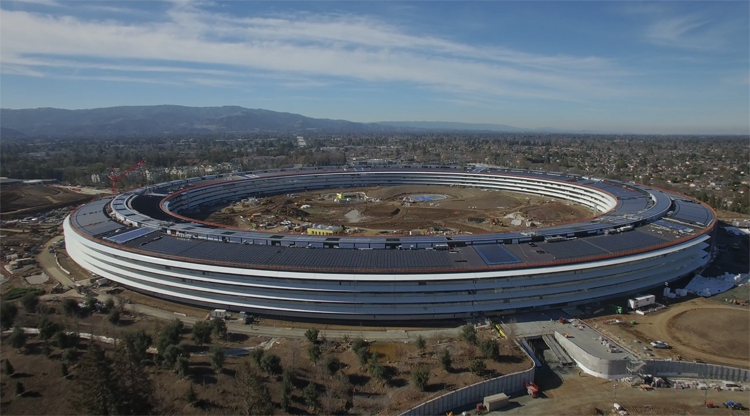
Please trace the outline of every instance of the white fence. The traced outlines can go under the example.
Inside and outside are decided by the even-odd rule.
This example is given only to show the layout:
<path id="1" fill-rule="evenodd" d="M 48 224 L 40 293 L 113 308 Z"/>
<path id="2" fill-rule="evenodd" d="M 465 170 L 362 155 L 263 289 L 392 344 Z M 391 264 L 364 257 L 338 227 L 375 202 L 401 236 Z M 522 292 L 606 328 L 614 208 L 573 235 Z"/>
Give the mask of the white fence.
<path id="1" fill-rule="evenodd" d="M 647 362 L 641 371 L 642 373 L 651 374 L 658 376 L 673 377 L 684 377 L 745 382 L 750 382 L 750 370 L 732 367 L 701 363 L 696 363 L 680 361 L 665 361 L 653 360 Z"/>

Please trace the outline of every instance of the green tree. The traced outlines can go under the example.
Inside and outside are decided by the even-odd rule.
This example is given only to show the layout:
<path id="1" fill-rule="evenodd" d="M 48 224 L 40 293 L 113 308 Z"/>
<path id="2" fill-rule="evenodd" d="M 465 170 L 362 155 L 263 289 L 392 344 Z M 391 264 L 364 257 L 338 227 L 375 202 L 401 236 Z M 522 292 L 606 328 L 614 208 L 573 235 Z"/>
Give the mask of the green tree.
<path id="1" fill-rule="evenodd" d="M 440 358 L 441 367 L 446 371 L 451 371 L 452 369 L 452 358 L 449 350 L 447 348 L 442 351 Z"/>
<path id="2" fill-rule="evenodd" d="M 116 386 L 114 376 L 111 370 L 111 362 L 107 357 L 104 350 L 95 342 L 91 342 L 78 365 L 74 393 L 71 397 L 71 402 L 77 409 L 79 413 L 94 415 L 108 415 L 117 413 L 116 397 L 114 393 Z"/>
<path id="3" fill-rule="evenodd" d="M 62 362 L 61 363 L 61 373 L 62 377 L 67 378 L 69 374 L 68 370 L 68 366 L 64 361 Z"/>
<path id="4" fill-rule="evenodd" d="M 415 386 L 419 391 L 424 391 L 427 386 L 429 382 L 430 374 L 430 368 L 426 366 L 419 366 L 413 371 L 411 375 L 411 379 Z"/>
<path id="5" fill-rule="evenodd" d="M 62 307 L 64 312 L 67 316 L 71 316 L 76 315 L 80 312 L 80 308 L 77 301 L 71 298 L 65 298 L 62 303 Z"/>
<path id="6" fill-rule="evenodd" d="M 61 330 L 60 325 L 55 322 L 50 320 L 45 317 L 43 317 L 38 325 L 39 335 L 40 338 L 45 341 L 50 340 L 57 332 Z"/>
<path id="7" fill-rule="evenodd" d="M 319 335 L 319 331 L 318 329 L 310 328 L 305 332 L 305 336 L 311 343 L 315 343 L 317 340 Z"/>
<path id="8" fill-rule="evenodd" d="M 160 357 L 165 351 L 170 345 L 174 346 L 180 343 L 181 338 L 184 325 L 179 319 L 175 319 L 163 327 L 159 332 L 157 340 L 157 349 Z"/>
<path id="9" fill-rule="evenodd" d="M 16 396 L 23 396 L 23 395 L 25 392 L 25 388 L 22 382 L 17 382 L 16 385 L 15 392 Z"/>
<path id="10" fill-rule="evenodd" d="M 143 363 L 147 357 L 147 351 L 152 342 L 152 337 L 142 330 L 140 330 L 134 333 L 125 333 L 122 337 L 121 345 L 130 356 L 139 363 Z"/>
<path id="11" fill-rule="evenodd" d="M 291 403 L 292 392 L 294 384 L 295 377 L 294 370 L 290 368 L 285 368 L 283 374 L 282 382 L 281 401 L 281 407 L 284 411 L 289 412 L 290 407 Z"/>
<path id="12" fill-rule="evenodd" d="M 186 378 L 189 372 L 189 368 L 190 364 L 188 359 L 184 356 L 178 356 L 175 362 L 174 369 L 178 374 L 181 378 Z"/>
<path id="13" fill-rule="evenodd" d="M 211 321 L 212 325 L 212 334 L 217 338 L 223 340 L 227 340 L 228 332 L 226 322 L 222 319 L 215 319 Z"/>
<path id="14" fill-rule="evenodd" d="M 121 343 L 117 348 L 114 360 L 111 365 L 115 384 L 113 394 L 116 399 L 116 406 L 117 414 L 130 415 L 140 415 L 151 414 L 155 406 L 155 398 L 152 385 L 137 351 L 130 349 L 125 343 Z"/>
<path id="15" fill-rule="evenodd" d="M 115 309 L 115 302 L 113 298 L 111 297 L 109 297 L 105 302 L 105 309 L 110 312 Z"/>
<path id="16" fill-rule="evenodd" d="M 477 345 L 477 335 L 475 327 L 470 324 L 466 324 L 468 325 L 463 326 L 461 331 L 461 335 L 464 340 L 468 343 L 472 345 Z"/>
<path id="17" fill-rule="evenodd" d="M 338 357 L 329 354 L 325 361 L 324 366 L 329 374 L 331 376 L 335 375 L 341 368 L 342 364 Z"/>
<path id="18" fill-rule="evenodd" d="M 499 361 L 500 358 L 499 347 L 496 341 L 491 339 L 484 339 L 480 344 L 480 349 L 484 357 L 492 360 Z"/>
<path id="19" fill-rule="evenodd" d="M 25 345 L 26 341 L 26 335 L 23 330 L 19 326 L 15 326 L 8 340 L 9 340 L 11 347 L 12 347 L 18 350 L 22 349 Z"/>
<path id="20" fill-rule="evenodd" d="M 15 372 L 14 368 L 9 359 L 6 359 L 5 362 L 5 366 L 4 370 L 7 376 L 12 376 Z"/>
<path id="21" fill-rule="evenodd" d="M 212 367 L 216 373 L 222 372 L 221 371 L 225 362 L 225 356 L 223 347 L 215 347 L 211 349 L 210 358 L 211 363 Z"/>
<path id="22" fill-rule="evenodd" d="M 282 370 L 281 362 L 280 358 L 276 354 L 268 353 L 270 354 L 265 354 L 261 360 L 260 366 L 262 370 L 266 373 L 270 375 L 274 375 L 281 374 L 283 369 Z"/>
<path id="23" fill-rule="evenodd" d="M 161 362 L 162 366 L 168 369 L 176 369 L 176 365 L 179 358 L 183 358 L 188 359 L 190 355 L 186 350 L 184 344 L 179 344 L 177 345 L 170 345 L 166 348 L 161 356 Z"/>
<path id="24" fill-rule="evenodd" d="M 39 297 L 38 292 L 34 291 L 33 292 L 29 292 L 24 295 L 21 299 L 21 304 L 26 311 L 30 313 L 36 312 L 37 308 L 39 304 Z"/>
<path id="25" fill-rule="evenodd" d="M 192 331 L 193 341 L 199 346 L 210 343 L 211 341 L 211 334 L 213 330 L 212 324 L 206 321 L 197 321 L 193 326 Z"/>
<path id="26" fill-rule="evenodd" d="M 424 351 L 426 347 L 426 343 L 423 337 L 421 335 L 417 337 L 415 344 L 419 351 L 422 352 Z"/>
<path id="27" fill-rule="evenodd" d="M 310 382 L 303 391 L 303 396 L 308 407 L 313 410 L 317 409 L 318 405 L 318 399 L 319 395 L 315 383 Z"/>
<path id="28" fill-rule="evenodd" d="M 320 359 L 321 359 L 322 355 L 322 351 L 320 345 L 315 344 L 308 346 L 308 356 L 315 366 Z"/>
<path id="29" fill-rule="evenodd" d="M 15 303 L 6 301 L 0 303 L 0 325 L 4 330 L 12 327 L 18 312 L 18 309 Z"/>
<path id="30" fill-rule="evenodd" d="M 486 366 L 484 361 L 480 359 L 475 359 L 471 361 L 469 365 L 469 369 L 471 373 L 476 375 L 481 376 L 485 373 L 486 369 Z"/>

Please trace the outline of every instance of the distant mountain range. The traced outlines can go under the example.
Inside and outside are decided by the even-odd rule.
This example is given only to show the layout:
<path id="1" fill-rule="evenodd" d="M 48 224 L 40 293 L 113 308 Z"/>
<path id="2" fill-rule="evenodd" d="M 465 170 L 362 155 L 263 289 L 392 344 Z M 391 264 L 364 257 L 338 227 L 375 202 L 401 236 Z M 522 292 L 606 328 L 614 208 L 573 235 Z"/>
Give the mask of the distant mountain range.
<path id="1" fill-rule="evenodd" d="M 327 133 L 419 132 L 434 131 L 458 131 L 531 132 L 531 130 L 499 124 L 482 124 L 447 122 L 402 122 L 390 121 L 374 123 L 359 123 L 342 120 L 320 119 L 307 117 L 297 114 L 245 108 L 236 106 L 214 107 L 189 107 L 170 105 L 153 106 L 130 106 L 77 110 L 47 108 L 29 109 L 0 109 L 1 136 L 7 139 L 26 137 L 140 137 L 187 134 L 270 132 L 303 133 L 313 131 Z M 545 129 L 538 132 L 559 132 L 551 129 Z"/>

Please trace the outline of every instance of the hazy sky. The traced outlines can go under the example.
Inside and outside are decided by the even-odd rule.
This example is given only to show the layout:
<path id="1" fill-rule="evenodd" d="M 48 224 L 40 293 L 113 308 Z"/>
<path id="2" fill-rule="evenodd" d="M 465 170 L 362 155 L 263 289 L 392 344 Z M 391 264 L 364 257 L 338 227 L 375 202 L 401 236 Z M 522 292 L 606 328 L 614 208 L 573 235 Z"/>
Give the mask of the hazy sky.
<path id="1" fill-rule="evenodd" d="M 356 121 L 413 120 L 497 123 L 529 128 L 549 127 L 619 132 L 690 133 L 750 133 L 750 53 L 749 2 L 472 2 L 221 2 L 205 1 L 143 2 L 27 0 L 0 3 L 0 105 L 4 108 L 60 107 L 74 109 L 126 105 L 177 104 L 191 106 L 234 105 Z"/>

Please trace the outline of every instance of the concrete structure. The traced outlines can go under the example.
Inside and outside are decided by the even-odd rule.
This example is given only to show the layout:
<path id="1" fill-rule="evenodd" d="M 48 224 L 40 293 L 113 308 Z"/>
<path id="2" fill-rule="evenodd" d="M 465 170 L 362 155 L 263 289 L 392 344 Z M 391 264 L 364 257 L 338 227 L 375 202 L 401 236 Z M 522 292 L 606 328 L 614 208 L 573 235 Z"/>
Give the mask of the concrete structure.
<path id="1" fill-rule="evenodd" d="M 332 235 L 341 233 L 343 231 L 343 227 L 340 226 L 324 225 L 317 224 L 307 228 L 307 235 L 331 236 Z"/>
<path id="2" fill-rule="evenodd" d="M 559 332 L 555 332 L 555 339 L 566 351 L 576 363 L 585 373 L 596 377 L 608 379 L 616 379 L 626 377 L 630 375 L 627 367 L 629 362 L 632 358 L 628 353 L 616 347 L 612 349 L 613 344 L 604 339 L 595 332 L 590 330 L 577 332 L 572 333 L 572 338 L 567 338 Z"/>
<path id="3" fill-rule="evenodd" d="M 553 173 L 443 166 L 405 166 L 351 167 L 283 169 L 206 176 L 159 184 L 84 205 L 66 219 L 64 226 L 69 255 L 82 266 L 94 273 L 153 296 L 220 309 L 245 310 L 249 313 L 312 319 L 402 321 L 461 318 L 562 306 L 568 307 L 660 287 L 708 264 L 708 242 L 716 220 L 712 209 L 685 196 L 640 185 Z M 268 233 L 230 228 L 189 218 L 192 213 L 206 205 L 236 202 L 240 199 L 321 189 L 432 184 L 515 191 L 558 198 L 590 207 L 593 216 L 579 222 L 537 229 L 498 233 L 413 237 L 342 237 Z"/>

